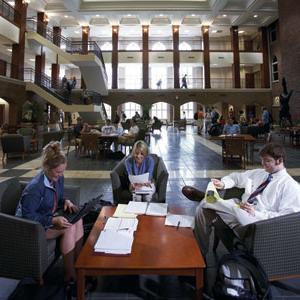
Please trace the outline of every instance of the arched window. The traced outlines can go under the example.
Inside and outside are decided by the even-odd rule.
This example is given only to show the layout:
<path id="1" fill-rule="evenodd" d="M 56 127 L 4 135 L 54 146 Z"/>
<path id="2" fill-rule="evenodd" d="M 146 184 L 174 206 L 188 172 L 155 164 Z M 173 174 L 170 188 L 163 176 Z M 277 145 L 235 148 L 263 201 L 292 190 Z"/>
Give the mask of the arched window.
<path id="1" fill-rule="evenodd" d="M 179 50 L 186 51 L 191 51 L 192 50 L 190 45 L 186 42 L 185 41 L 179 44 Z"/>
<path id="2" fill-rule="evenodd" d="M 127 118 L 131 119 L 135 114 L 136 110 L 142 117 L 142 110 L 141 105 L 133 102 L 128 102 L 123 105 L 123 110 L 127 117 Z"/>
<path id="3" fill-rule="evenodd" d="M 112 43 L 108 42 L 106 42 L 101 46 L 101 50 L 104 51 L 111 51 L 112 49 Z"/>
<path id="4" fill-rule="evenodd" d="M 164 102 L 160 102 L 153 104 L 151 110 L 151 117 L 153 118 L 155 116 L 159 119 L 168 119 L 168 104 Z"/>
<path id="5" fill-rule="evenodd" d="M 133 42 L 132 42 L 128 44 L 126 48 L 127 51 L 132 51 L 134 50 L 139 51 L 140 49 L 139 45 L 137 43 Z"/>
<path id="6" fill-rule="evenodd" d="M 274 82 L 279 80 L 278 67 L 278 61 L 276 56 L 274 56 L 272 60 L 272 81 Z"/>
<path id="7" fill-rule="evenodd" d="M 152 50 L 160 51 L 164 51 L 166 50 L 166 46 L 162 43 L 160 42 L 158 42 L 154 44 L 153 43 Z"/>

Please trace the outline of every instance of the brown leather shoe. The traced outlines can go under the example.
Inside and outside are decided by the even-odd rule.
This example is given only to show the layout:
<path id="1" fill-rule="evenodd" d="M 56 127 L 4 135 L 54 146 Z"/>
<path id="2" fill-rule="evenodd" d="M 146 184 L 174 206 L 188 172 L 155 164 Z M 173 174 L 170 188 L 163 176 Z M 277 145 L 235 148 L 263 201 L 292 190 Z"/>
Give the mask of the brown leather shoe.
<path id="1" fill-rule="evenodd" d="M 182 192 L 189 200 L 201 202 L 200 201 L 204 198 L 205 194 L 205 193 L 191 186 L 185 186 L 182 188 Z"/>

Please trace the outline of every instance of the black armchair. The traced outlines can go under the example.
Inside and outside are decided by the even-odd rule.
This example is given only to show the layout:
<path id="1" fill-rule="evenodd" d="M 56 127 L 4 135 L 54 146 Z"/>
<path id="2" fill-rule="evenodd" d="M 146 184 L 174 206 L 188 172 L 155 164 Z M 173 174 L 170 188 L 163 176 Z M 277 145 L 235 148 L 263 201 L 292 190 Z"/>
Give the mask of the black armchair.
<path id="1" fill-rule="evenodd" d="M 129 181 L 125 166 L 125 161 L 126 157 L 119 162 L 110 174 L 112 186 L 114 203 L 116 204 L 121 203 L 127 204 L 128 202 L 132 200 L 132 195 L 129 189 Z M 162 159 L 154 154 L 149 154 L 154 158 L 155 162 L 154 173 L 154 179 L 156 187 L 156 191 L 153 196 L 152 201 L 155 202 L 166 202 L 166 191 L 168 178 L 169 174 Z"/>
<path id="2" fill-rule="evenodd" d="M 25 151 L 25 147 L 24 138 L 22 135 L 18 134 L 4 134 L 1 138 L 2 149 L 3 153 L 2 159 L 2 163 L 4 163 L 5 157 L 6 159 L 8 158 L 8 154 L 21 154 L 23 159 L 24 159 Z"/>
<path id="3" fill-rule="evenodd" d="M 236 242 L 240 242 L 259 260 L 271 281 L 291 277 L 300 277 L 300 212 L 290 214 L 256 222 L 239 228 L 239 232 L 243 232 L 242 236 L 238 235 L 235 231 L 229 228 L 220 217 L 216 218 L 213 223 L 215 236 L 213 250 L 217 250 L 216 249 L 220 240 L 230 252 L 233 249 Z M 240 199 L 245 190 L 237 187 L 220 191 L 220 194 L 223 199 L 228 199 L 235 198 Z M 194 188 L 186 186 L 182 191 L 185 196 L 191 200 L 201 201 L 200 197 L 205 194 Z"/>
<path id="4" fill-rule="evenodd" d="M 46 240 L 44 228 L 39 223 L 14 216 L 17 204 L 18 204 L 22 191 L 27 183 L 19 182 L 17 178 L 10 178 L 0 183 L 0 238 L 1 242 L 0 253 L 0 277 L 5 277 L 17 279 L 21 279 L 25 277 L 29 277 L 34 279 L 41 283 L 43 282 L 43 275 L 59 255 L 56 245 L 56 240 Z M 80 197 L 80 191 L 79 187 L 71 186 L 66 186 L 65 191 L 66 197 L 70 199 L 78 206 Z"/>

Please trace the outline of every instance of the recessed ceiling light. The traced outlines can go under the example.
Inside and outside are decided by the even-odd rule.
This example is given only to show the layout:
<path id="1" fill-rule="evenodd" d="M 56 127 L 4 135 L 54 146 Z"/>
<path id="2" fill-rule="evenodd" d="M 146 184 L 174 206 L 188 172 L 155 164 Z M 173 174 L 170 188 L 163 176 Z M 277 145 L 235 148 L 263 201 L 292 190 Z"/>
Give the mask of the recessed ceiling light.
<path id="1" fill-rule="evenodd" d="M 244 33 L 246 31 L 241 30 L 239 31 L 237 32 L 239 33 Z"/>
<path id="2" fill-rule="evenodd" d="M 158 16 L 162 17 L 165 15 L 161 14 Z"/>
<path id="3" fill-rule="evenodd" d="M 252 17 L 256 18 L 258 17 L 258 16 L 257 14 Z"/>
<path id="4" fill-rule="evenodd" d="M 129 17 L 131 17 L 131 14 L 126 15 Z"/>
<path id="5" fill-rule="evenodd" d="M 227 15 L 225 14 L 221 15 L 224 17 L 227 17 Z"/>
<path id="6" fill-rule="evenodd" d="M 64 15 L 64 18 L 68 18 L 68 15 Z"/>
<path id="7" fill-rule="evenodd" d="M 195 17 L 195 14 L 190 15 L 193 17 Z"/>
<path id="8" fill-rule="evenodd" d="M 12 49 L 8 48 L 7 49 L 8 52 L 12 52 Z"/>
<path id="9" fill-rule="evenodd" d="M 99 17 L 99 14 L 97 14 L 96 17 Z"/>

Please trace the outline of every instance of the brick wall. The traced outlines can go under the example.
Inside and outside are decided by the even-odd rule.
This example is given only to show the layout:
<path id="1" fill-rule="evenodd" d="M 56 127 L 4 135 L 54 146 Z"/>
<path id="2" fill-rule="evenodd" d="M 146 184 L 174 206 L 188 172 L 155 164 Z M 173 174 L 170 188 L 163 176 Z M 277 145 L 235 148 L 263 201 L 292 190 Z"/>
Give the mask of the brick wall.
<path id="1" fill-rule="evenodd" d="M 300 123 L 300 36 L 299 32 L 300 28 L 300 19 L 299 15 L 300 9 L 300 0 L 278 0 L 279 20 L 279 34 L 281 53 L 280 79 L 281 80 L 282 76 L 286 77 L 288 90 L 294 89 L 294 93 L 290 100 L 290 112 L 291 112 L 293 121 Z"/>

